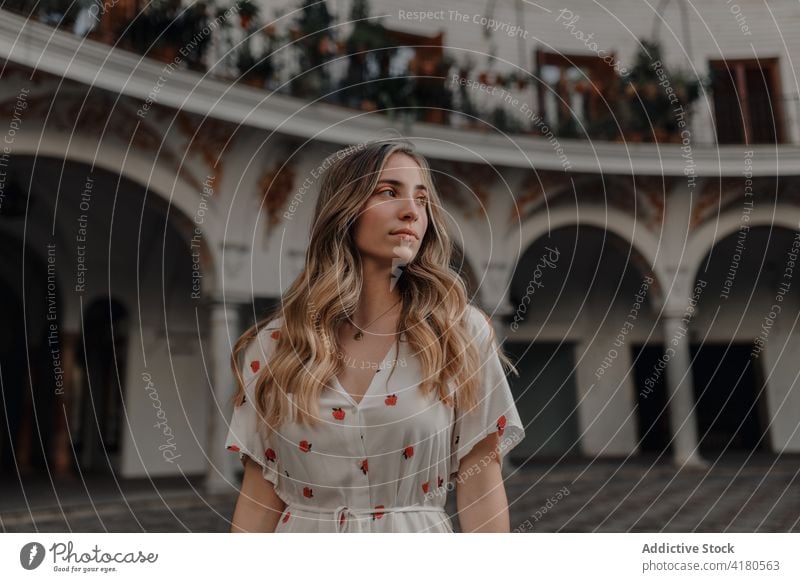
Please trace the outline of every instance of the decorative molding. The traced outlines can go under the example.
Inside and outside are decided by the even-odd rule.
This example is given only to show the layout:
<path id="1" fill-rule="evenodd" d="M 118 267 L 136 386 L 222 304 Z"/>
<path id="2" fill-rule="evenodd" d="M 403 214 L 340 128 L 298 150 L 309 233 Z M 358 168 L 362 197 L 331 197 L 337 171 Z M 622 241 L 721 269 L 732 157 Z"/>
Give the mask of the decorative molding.
<path id="1" fill-rule="evenodd" d="M 511 209 L 509 215 L 509 223 L 513 225 L 528 220 L 545 201 L 554 198 L 570 186 L 570 175 L 563 172 L 546 170 L 530 171 L 526 172 L 521 182 L 522 192 L 516 199 L 516 203 Z"/>
<path id="2" fill-rule="evenodd" d="M 633 185 L 637 198 L 637 219 L 641 219 L 646 226 L 653 232 L 658 232 L 662 226 L 665 216 L 666 199 L 673 191 L 680 178 L 673 176 L 647 175 L 634 175 Z"/>
<path id="3" fill-rule="evenodd" d="M 488 209 L 491 196 L 491 188 L 497 180 L 497 170 L 491 166 L 484 164 L 470 163 L 455 161 L 450 164 L 452 173 L 459 177 L 467 186 L 473 198 L 477 198 L 477 204 L 474 204 L 474 210 L 465 212 L 467 218 L 486 216 Z M 470 203 L 473 205 L 471 198 Z"/>
<path id="4" fill-rule="evenodd" d="M 100 148 L 104 140 L 113 139 L 124 145 L 132 144 L 138 151 L 152 154 L 159 162 L 167 165 L 199 194 L 202 190 L 202 182 L 195 177 L 188 166 L 181 161 L 173 146 L 157 125 L 148 120 L 140 118 L 131 99 L 124 97 L 118 100 L 115 94 L 104 91 L 94 91 L 88 99 L 86 93 L 91 89 L 84 85 L 68 82 L 59 87 L 55 84 L 56 79 L 51 79 L 54 84 L 37 84 L 38 91 L 26 97 L 25 122 L 38 120 L 46 124 L 46 129 L 95 139 Z M 9 97 L 0 103 L 0 116 L 12 117 L 17 97 Z M 159 112 L 164 116 L 165 108 L 154 104 L 149 113 Z M 57 97 L 59 106 L 54 108 L 53 103 Z M 166 110 L 173 116 L 174 110 Z M 221 123 L 211 119 L 212 123 Z"/>
<path id="5" fill-rule="evenodd" d="M 294 161 L 276 160 L 271 167 L 267 168 L 258 179 L 257 186 L 259 196 L 266 211 L 268 232 L 281 223 L 281 214 L 286 205 L 286 203 L 294 189 L 296 174 L 296 166 Z"/>
<path id="6" fill-rule="evenodd" d="M 745 198 L 745 177 L 736 177 L 709 178 L 705 180 L 693 208 L 690 223 L 692 230 L 697 229 L 707 221 L 744 202 Z M 783 202 L 797 204 L 800 200 L 800 193 L 798 189 L 800 182 L 797 176 L 772 176 L 752 178 L 753 203 L 758 204 L 757 200 L 779 200 Z"/>
<path id="7" fill-rule="evenodd" d="M 208 175 L 212 177 L 216 188 L 223 180 L 223 173 L 224 167 L 223 154 L 230 149 L 232 140 L 238 128 L 233 124 L 212 118 L 199 118 L 179 110 L 175 115 L 179 131 L 187 138 L 186 148 L 189 154 L 199 155 L 208 169 Z"/>

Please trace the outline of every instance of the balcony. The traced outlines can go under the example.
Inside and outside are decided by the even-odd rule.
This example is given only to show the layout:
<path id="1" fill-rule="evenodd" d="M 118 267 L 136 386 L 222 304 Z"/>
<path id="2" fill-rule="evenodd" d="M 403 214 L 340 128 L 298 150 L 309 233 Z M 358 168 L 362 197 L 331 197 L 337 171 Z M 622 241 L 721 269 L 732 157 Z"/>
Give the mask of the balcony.
<path id="1" fill-rule="evenodd" d="M 168 70 L 171 79 L 159 95 L 159 104 L 284 133 L 350 143 L 390 126 L 429 140 L 426 152 L 436 158 L 474 162 L 476 151 L 489 162 L 522 167 L 563 170 L 565 154 L 573 171 L 685 175 L 678 120 L 672 111 L 660 127 L 654 109 L 663 108 L 668 95 L 653 76 L 635 79 L 638 89 L 631 94 L 621 78 L 603 78 L 592 63 L 569 57 L 572 62 L 560 63 L 541 58 L 535 75 L 479 71 L 469 62 L 458 64 L 443 50 L 444 38 L 413 35 L 371 25 L 355 29 L 345 38 L 334 38 L 337 31 L 321 37 L 308 32 L 309 22 L 298 21 L 282 37 L 273 26 L 263 26 L 260 15 L 243 3 L 184 21 L 175 17 L 145 32 L 134 26 L 138 0 L 118 0 L 113 9 L 85 38 L 74 32 L 81 18 L 39 12 L 38 22 L 3 11 L 0 53 L 15 62 L 144 100 L 161 74 Z M 791 144 L 780 147 L 703 144 L 693 137 L 692 161 L 697 175 L 738 175 L 745 149 L 754 149 L 753 175 L 772 175 L 796 168 L 800 150 Z M 325 20 L 325 13 L 315 15 L 310 21 Z M 681 89 L 671 76 L 676 94 Z"/>

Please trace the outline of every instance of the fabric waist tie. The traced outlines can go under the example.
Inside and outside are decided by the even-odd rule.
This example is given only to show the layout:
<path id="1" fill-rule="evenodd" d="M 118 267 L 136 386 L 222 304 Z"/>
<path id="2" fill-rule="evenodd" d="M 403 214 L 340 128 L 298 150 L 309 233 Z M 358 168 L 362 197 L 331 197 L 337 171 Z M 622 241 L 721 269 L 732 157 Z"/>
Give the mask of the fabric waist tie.
<path id="1" fill-rule="evenodd" d="M 360 518 L 372 516 L 377 519 L 385 513 L 406 512 L 434 512 L 447 514 L 444 508 L 440 507 L 412 505 L 408 506 L 383 507 L 367 508 L 354 508 L 344 505 L 339 506 L 334 509 L 318 507 L 295 503 L 289 503 L 286 509 L 293 508 L 303 511 L 311 512 L 319 514 L 332 514 L 334 522 L 335 529 L 337 533 L 352 531 L 364 532 L 369 530 L 362 528 L 363 524 Z M 348 526 L 353 521 L 357 524 L 358 530 L 351 530 Z"/>

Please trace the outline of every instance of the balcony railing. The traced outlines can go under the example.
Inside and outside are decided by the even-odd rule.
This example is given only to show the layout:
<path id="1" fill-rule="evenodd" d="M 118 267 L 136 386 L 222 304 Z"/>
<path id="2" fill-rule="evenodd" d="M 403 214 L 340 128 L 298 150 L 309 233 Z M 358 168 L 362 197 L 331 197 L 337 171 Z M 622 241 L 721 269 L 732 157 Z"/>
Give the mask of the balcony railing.
<path id="1" fill-rule="evenodd" d="M 346 35 L 329 14 L 324 3 L 309 3 L 283 31 L 263 17 L 258 6 L 247 0 L 232 1 L 224 5 L 211 0 L 183 6 L 180 0 L 98 0 L 79 3 L 72 0 L 40 0 L 37 4 L 22 0 L 5 0 L 3 7 L 67 31 L 179 67 L 269 91 L 365 111 L 379 111 L 391 117 L 436 123 L 478 132 L 500 132 L 544 137 L 636 142 L 681 143 L 683 129 L 690 126 L 692 106 L 705 90 L 710 97 L 710 84 L 705 80 L 686 81 L 681 75 L 675 75 L 676 102 L 666 91 L 666 86 L 649 65 L 657 48 L 648 44 L 650 61 L 625 78 L 597 78 L 593 67 L 539 68 L 536 75 L 480 71 L 469 62 L 459 64 L 445 51 L 443 34 L 429 37 L 394 31 L 370 20 L 365 13 L 349 15 L 354 24 Z M 778 98 L 783 124 L 788 112 L 800 116 L 797 96 Z M 276 14 L 274 20 L 285 24 L 287 20 Z M 789 131 L 778 132 L 786 143 Z"/>

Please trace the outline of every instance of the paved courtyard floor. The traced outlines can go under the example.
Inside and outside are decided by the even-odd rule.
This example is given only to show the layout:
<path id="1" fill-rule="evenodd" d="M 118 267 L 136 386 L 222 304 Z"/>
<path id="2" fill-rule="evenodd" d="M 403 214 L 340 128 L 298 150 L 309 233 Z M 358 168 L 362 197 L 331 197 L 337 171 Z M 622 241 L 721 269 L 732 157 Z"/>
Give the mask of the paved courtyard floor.
<path id="1" fill-rule="evenodd" d="M 534 532 L 800 532 L 800 455 L 758 455 L 726 455 L 706 470 L 681 470 L 661 459 L 642 457 L 631 459 L 568 459 L 557 464 L 537 461 L 520 468 L 507 467 L 506 489 L 510 508 L 512 530 Z M 45 477 L 27 477 L 23 493 L 18 481 L 5 474 L 0 485 L 0 528 L 5 532 L 227 532 L 237 493 L 232 485 L 230 492 L 205 494 L 201 478 L 116 480 L 109 476 L 83 475 L 83 479 L 52 482 Z M 450 492 L 446 508 L 455 515 L 455 495 Z"/>

